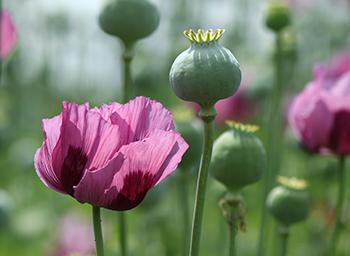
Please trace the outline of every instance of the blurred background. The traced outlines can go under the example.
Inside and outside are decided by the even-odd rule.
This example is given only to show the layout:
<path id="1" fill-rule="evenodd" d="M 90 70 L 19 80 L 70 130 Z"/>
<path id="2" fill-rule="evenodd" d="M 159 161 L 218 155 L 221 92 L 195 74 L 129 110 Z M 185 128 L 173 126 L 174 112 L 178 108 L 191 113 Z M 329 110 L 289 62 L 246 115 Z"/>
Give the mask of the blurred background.
<path id="1" fill-rule="evenodd" d="M 16 44 L 9 57 L 3 61 L 0 88 L 0 255 L 46 255 L 68 255 L 73 252 L 79 252 L 83 255 L 93 254 L 94 247 L 89 206 L 80 204 L 70 197 L 59 194 L 45 187 L 34 172 L 33 159 L 36 150 L 42 143 L 41 119 L 59 114 L 62 99 L 81 103 L 89 101 L 92 106 L 119 100 L 121 93 L 121 54 L 123 48 L 120 41 L 103 33 L 96 22 L 103 0 L 61 0 L 57 1 L 37 0 L 4 0 L 3 6 L 10 14 L 16 28 L 17 38 Z M 240 62 L 243 73 L 244 102 L 237 107 L 241 111 L 232 118 L 259 125 L 263 132 L 267 113 L 266 104 L 273 81 L 273 61 L 274 35 L 264 25 L 263 16 L 266 2 L 256 0 L 189 0 L 168 1 L 153 0 L 161 12 L 160 26 L 155 33 L 137 44 L 133 66 L 133 78 L 137 94 L 157 99 L 174 113 L 175 119 L 189 118 L 192 107 L 177 99 L 169 87 L 168 76 L 170 66 L 178 54 L 190 45 L 182 35 L 184 28 L 226 28 L 221 43 L 232 51 Z M 290 100 L 311 79 L 313 64 L 326 62 L 334 56 L 350 48 L 350 0 L 288 0 L 293 19 L 292 26 L 286 34 L 286 65 L 284 106 L 287 111 Z M 325 249 L 325 244 L 334 221 L 335 195 L 335 157 L 309 155 L 301 149 L 286 125 L 285 134 L 285 148 L 281 173 L 307 179 L 311 185 L 312 207 L 309 220 L 292 228 L 289 247 L 289 255 L 320 255 Z M 182 229 L 181 195 L 182 173 L 175 173 L 171 178 L 149 193 L 145 201 L 137 208 L 128 212 L 130 255 L 182 255 L 183 240 Z M 226 227 L 218 205 L 218 200 L 224 191 L 223 187 L 211 178 L 205 212 L 201 256 L 226 255 Z M 243 191 L 247 209 L 246 223 L 247 230 L 239 234 L 237 243 L 239 255 L 255 255 L 259 228 L 261 200 L 261 182 Z M 107 255 L 118 255 L 119 249 L 116 213 L 103 209 L 103 219 Z M 339 252 L 344 256 L 350 256 L 350 231 L 348 226 L 340 239 Z M 188 176 L 189 202 L 192 211 L 196 172 L 189 170 L 181 170 Z M 218 134 L 226 128 L 218 121 Z M 267 246 L 271 252 L 274 246 L 270 238 Z M 350 216 L 350 206 L 346 215 Z"/>

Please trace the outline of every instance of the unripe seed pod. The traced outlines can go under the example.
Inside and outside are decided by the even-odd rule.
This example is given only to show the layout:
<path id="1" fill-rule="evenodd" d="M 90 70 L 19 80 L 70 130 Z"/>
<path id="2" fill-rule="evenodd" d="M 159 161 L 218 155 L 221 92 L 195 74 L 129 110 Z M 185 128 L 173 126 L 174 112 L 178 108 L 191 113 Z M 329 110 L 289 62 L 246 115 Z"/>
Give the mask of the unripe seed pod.
<path id="1" fill-rule="evenodd" d="M 278 221 L 283 224 L 287 226 L 302 221 L 306 219 L 308 215 L 310 205 L 310 201 L 309 194 L 305 190 L 307 182 L 293 178 L 280 177 L 278 181 L 282 184 L 273 189 L 269 194 L 267 200 L 267 206 L 270 212 L 274 217 Z"/>
<path id="2" fill-rule="evenodd" d="M 244 125 L 237 123 L 231 123 L 232 129 L 228 130 L 218 137 L 214 143 L 213 147 L 212 162 L 211 160 L 210 170 L 213 177 L 222 183 L 231 191 L 236 191 L 246 186 L 256 182 L 260 179 L 264 171 L 266 164 L 266 154 L 263 146 L 260 140 L 254 133 L 257 129 L 257 126 L 248 125 Z"/>
<path id="3" fill-rule="evenodd" d="M 186 101 L 196 102 L 204 108 L 212 108 L 217 101 L 232 96 L 237 90 L 241 81 L 241 73 L 239 64 L 233 54 L 227 49 L 221 46 L 218 41 L 224 31 L 222 28 L 217 30 L 209 30 L 205 32 L 201 30 L 197 32 L 190 30 L 184 32 L 184 34 L 191 42 L 190 48 L 181 53 L 175 60 L 171 68 L 169 77 L 172 88 L 178 97 Z"/>
<path id="4" fill-rule="evenodd" d="M 156 30 L 159 24 L 160 18 L 159 12 L 156 6 L 146 0 L 108 0 L 105 4 L 99 16 L 99 24 L 103 31 L 114 36 L 118 37 L 123 41 L 125 45 L 131 45 L 136 41 L 145 37 L 146 37 Z"/>
<path id="5" fill-rule="evenodd" d="M 270 2 L 267 8 L 265 19 L 266 26 L 272 30 L 276 32 L 278 32 L 289 25 L 290 25 L 291 19 L 290 15 L 290 11 L 287 5 L 282 3 L 276 2 Z"/>

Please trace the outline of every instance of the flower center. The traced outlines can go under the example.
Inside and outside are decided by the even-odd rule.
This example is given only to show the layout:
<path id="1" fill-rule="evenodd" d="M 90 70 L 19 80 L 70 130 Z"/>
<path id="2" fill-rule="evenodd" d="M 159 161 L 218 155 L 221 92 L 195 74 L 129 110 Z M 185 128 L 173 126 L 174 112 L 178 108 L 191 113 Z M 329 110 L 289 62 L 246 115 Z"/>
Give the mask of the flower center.
<path id="1" fill-rule="evenodd" d="M 63 162 L 61 170 L 61 182 L 64 188 L 67 193 L 73 196 L 74 192 L 74 191 L 73 187 L 77 185 L 80 181 L 82 177 L 84 172 L 83 172 L 88 159 L 86 154 L 85 153 L 82 148 L 78 148 L 71 146 L 69 146 L 67 155 L 66 156 Z"/>
<path id="2" fill-rule="evenodd" d="M 243 124 L 238 122 L 230 121 L 226 121 L 226 124 L 231 128 L 244 132 L 250 133 L 254 133 L 258 131 L 259 129 L 259 127 L 255 125 L 247 124 Z"/>
<path id="3" fill-rule="evenodd" d="M 302 190 L 306 189 L 308 185 L 306 181 L 304 180 L 298 179 L 294 177 L 290 178 L 282 176 L 279 176 L 277 180 L 279 184 L 280 184 L 288 188 L 296 190 Z"/>
<path id="4" fill-rule="evenodd" d="M 200 29 L 196 32 L 191 29 L 189 30 L 185 30 L 183 35 L 193 43 L 204 43 L 215 42 L 219 40 L 222 35 L 225 31 L 224 29 L 218 29 L 214 30 L 210 29 L 206 31 Z"/>

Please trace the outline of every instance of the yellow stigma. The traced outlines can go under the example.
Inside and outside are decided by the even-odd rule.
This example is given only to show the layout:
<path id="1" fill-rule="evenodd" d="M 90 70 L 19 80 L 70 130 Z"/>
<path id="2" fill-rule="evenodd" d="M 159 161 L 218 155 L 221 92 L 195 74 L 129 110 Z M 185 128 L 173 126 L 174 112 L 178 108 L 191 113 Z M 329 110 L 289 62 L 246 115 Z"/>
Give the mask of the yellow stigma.
<path id="1" fill-rule="evenodd" d="M 214 30 L 210 29 L 206 31 L 200 29 L 196 32 L 191 29 L 189 30 L 185 30 L 184 32 L 184 36 L 194 43 L 201 43 L 216 42 L 222 35 L 225 31 L 224 29 L 218 29 Z"/>
<path id="2" fill-rule="evenodd" d="M 298 179 L 294 177 L 290 178 L 282 176 L 279 176 L 277 179 L 278 183 L 288 188 L 290 188 L 296 190 L 302 190 L 306 189 L 308 185 L 306 181 L 304 180 Z"/>
<path id="3" fill-rule="evenodd" d="M 259 130 L 259 127 L 255 125 L 247 124 L 243 124 L 238 122 L 230 121 L 226 121 L 226 124 L 230 127 L 237 130 L 249 133 L 254 133 Z"/>

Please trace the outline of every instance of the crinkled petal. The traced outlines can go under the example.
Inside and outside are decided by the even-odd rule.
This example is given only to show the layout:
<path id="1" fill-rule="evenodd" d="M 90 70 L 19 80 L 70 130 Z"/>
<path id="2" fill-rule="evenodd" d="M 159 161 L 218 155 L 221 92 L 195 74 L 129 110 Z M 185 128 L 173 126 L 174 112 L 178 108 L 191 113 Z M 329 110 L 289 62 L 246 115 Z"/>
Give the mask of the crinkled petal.
<path id="1" fill-rule="evenodd" d="M 55 190 L 62 193 L 65 193 L 63 188 L 56 174 L 53 170 L 51 159 L 51 156 L 48 151 L 47 147 L 44 143 L 36 152 L 34 159 L 34 163 L 36 172 L 40 179 L 46 186 Z"/>
<path id="2" fill-rule="evenodd" d="M 293 131 L 298 138 L 298 139 L 302 139 L 301 133 L 305 128 L 305 120 L 309 115 L 313 109 L 315 104 L 319 97 L 320 93 L 320 87 L 318 83 L 314 82 L 310 82 L 300 94 L 295 97 L 292 103 L 288 113 L 288 120 L 291 127 Z"/>
<path id="3" fill-rule="evenodd" d="M 52 154 L 52 152 L 58 141 L 60 134 L 62 121 L 62 117 L 63 116 L 59 115 L 49 119 L 43 119 L 42 122 L 42 128 L 44 132 L 44 139 L 49 153 Z"/>
<path id="4" fill-rule="evenodd" d="M 102 118 L 101 114 L 93 112 L 89 112 L 86 117 L 86 127 L 85 136 L 83 139 L 83 148 L 84 152 L 88 155 L 89 161 L 87 164 L 87 168 L 94 169 L 103 167 L 108 161 L 114 157 L 122 145 L 127 144 L 127 136 L 126 136 L 129 132 L 129 127 L 123 119 L 120 119 L 120 122 L 113 124 L 109 122 Z"/>
<path id="5" fill-rule="evenodd" d="M 60 179 L 54 171 L 52 166 L 51 155 L 45 143 L 43 143 L 43 144 L 36 152 L 34 159 L 34 163 L 36 172 L 42 182 L 48 187 L 62 193 L 66 193 L 63 188 L 61 184 Z"/>
<path id="6" fill-rule="evenodd" d="M 328 143 L 328 138 L 330 130 L 332 125 L 333 119 L 333 114 L 329 110 L 325 103 L 320 100 L 315 105 L 312 112 L 304 119 L 305 125 L 305 129 L 301 130 L 301 135 L 303 139 L 303 144 L 311 150 L 318 150 Z"/>
<path id="7" fill-rule="evenodd" d="M 129 125 L 133 133 L 130 133 L 129 142 L 137 141 L 142 139 L 148 137 L 153 131 L 158 130 L 170 131 L 175 129 L 171 113 L 163 107 L 160 103 L 141 96 L 142 97 L 137 97 L 126 104 L 121 106 L 117 111 L 120 117 L 124 119 Z M 115 116 L 111 115 L 111 120 L 113 124 L 115 121 Z"/>
<path id="8" fill-rule="evenodd" d="M 87 103 L 80 105 L 77 104 L 64 101 L 62 104 L 62 116 L 63 120 L 68 120 L 76 126 L 79 130 L 82 136 L 80 137 L 84 138 L 85 137 L 86 125 L 86 117 L 89 110 L 89 104 Z"/>
<path id="9" fill-rule="evenodd" d="M 110 188 L 113 180 L 114 175 L 119 171 L 123 163 L 124 159 L 122 154 L 118 154 L 115 158 L 110 161 L 106 166 L 100 169 L 96 170 L 87 170 L 81 180 L 79 184 L 75 187 L 75 191 L 74 196 L 79 202 L 84 203 L 89 203 L 95 206 L 103 207 L 108 208 L 111 202 L 111 198 L 106 195 L 105 191 Z"/>
<path id="10" fill-rule="evenodd" d="M 52 161 L 53 169 L 60 181 L 67 194 L 73 195 L 73 187 L 79 182 L 83 175 L 84 170 L 88 159 L 86 154 L 83 150 L 81 135 L 79 129 L 71 122 L 69 120 L 65 121 L 62 121 L 61 133 L 60 137 L 52 155 Z"/>
<path id="11" fill-rule="evenodd" d="M 329 107 L 330 108 L 335 111 L 338 111 L 342 109 L 346 109 L 350 110 L 350 103 L 349 105 L 350 99 L 350 71 L 349 71 L 339 78 L 331 87 L 328 91 L 323 91 L 323 97 L 325 101 L 326 101 Z"/>
<path id="12" fill-rule="evenodd" d="M 100 113 L 103 118 L 107 121 L 110 121 L 110 117 L 112 114 L 113 113 L 117 112 L 118 110 L 122 105 L 118 103 L 114 102 L 113 102 L 109 104 L 104 104 L 100 106 L 102 107 L 92 109 L 92 111 L 94 111 Z"/>
<path id="13" fill-rule="evenodd" d="M 176 168 L 188 146 L 178 133 L 171 131 L 167 132 L 161 130 L 157 130 L 149 137 L 143 140 L 126 145 L 121 148 L 120 153 L 124 155 L 125 159 L 120 171 L 116 173 L 111 189 L 108 192 L 108 197 L 113 199 L 110 206 L 108 208 L 116 210 L 127 210 L 136 206 L 142 201 L 148 190 L 172 173 Z"/>

